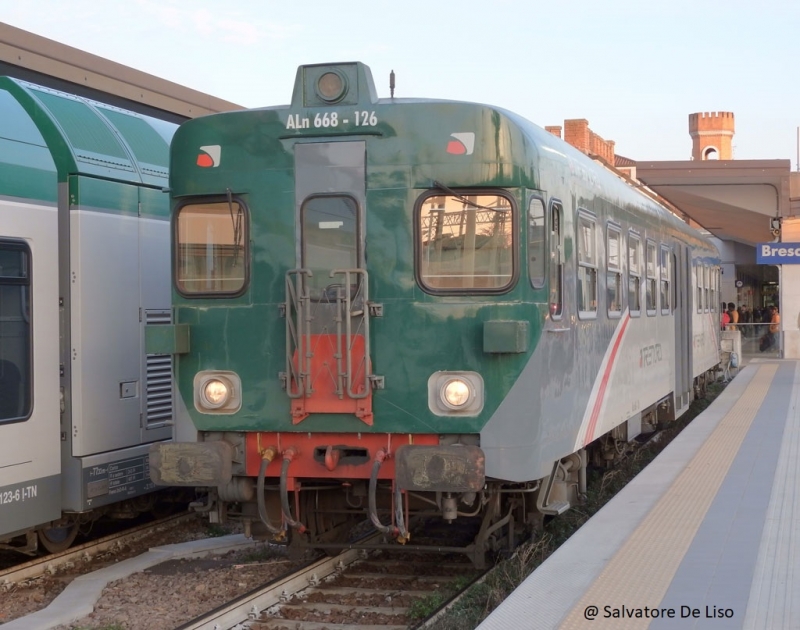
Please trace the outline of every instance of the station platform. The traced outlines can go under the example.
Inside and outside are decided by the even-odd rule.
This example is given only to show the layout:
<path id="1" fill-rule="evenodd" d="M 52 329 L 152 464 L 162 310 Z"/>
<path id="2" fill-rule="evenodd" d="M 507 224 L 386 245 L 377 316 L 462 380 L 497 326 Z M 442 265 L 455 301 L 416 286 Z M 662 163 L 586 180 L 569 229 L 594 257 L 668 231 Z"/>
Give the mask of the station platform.
<path id="1" fill-rule="evenodd" d="M 722 630 L 738 628 L 776 630 L 800 629 L 800 371 L 800 361 L 759 358 L 745 364 L 718 398 L 685 428 L 663 452 L 551 556 L 546 560 L 479 626 L 479 630 L 544 629 L 712 628 Z"/>

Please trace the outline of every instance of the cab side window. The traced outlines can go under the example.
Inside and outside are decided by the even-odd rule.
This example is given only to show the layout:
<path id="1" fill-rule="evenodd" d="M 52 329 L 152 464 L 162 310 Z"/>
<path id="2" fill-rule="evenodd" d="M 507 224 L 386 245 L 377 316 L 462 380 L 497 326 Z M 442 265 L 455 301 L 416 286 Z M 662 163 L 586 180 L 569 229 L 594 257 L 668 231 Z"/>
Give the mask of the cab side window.
<path id="1" fill-rule="evenodd" d="M 552 200 L 550 206 L 550 215 L 551 219 L 550 232 L 550 291 L 549 306 L 551 318 L 555 320 L 561 319 L 563 311 L 563 240 L 562 227 L 563 207 L 559 201 Z"/>
<path id="2" fill-rule="evenodd" d="M 175 216 L 175 281 L 178 292 L 187 297 L 229 297 L 239 295 L 245 291 L 249 268 L 249 258 L 246 209 L 243 202 L 234 197 L 230 199 L 189 201 L 177 209 Z"/>
<path id="3" fill-rule="evenodd" d="M 538 198 L 532 198 L 529 205 L 528 226 L 528 266 L 530 282 L 533 288 L 542 288 L 545 283 L 545 258 L 547 245 L 545 223 L 545 209 L 542 200 Z"/>

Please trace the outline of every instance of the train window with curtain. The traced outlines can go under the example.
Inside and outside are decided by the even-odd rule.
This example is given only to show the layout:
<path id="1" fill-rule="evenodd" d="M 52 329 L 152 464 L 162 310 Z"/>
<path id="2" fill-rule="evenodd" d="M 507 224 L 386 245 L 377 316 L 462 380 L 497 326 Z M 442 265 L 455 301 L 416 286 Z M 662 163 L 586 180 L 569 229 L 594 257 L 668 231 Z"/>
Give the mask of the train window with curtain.
<path id="1" fill-rule="evenodd" d="M 227 199 L 188 201 L 177 209 L 175 223 L 175 281 L 178 292 L 187 297 L 215 297 L 240 295 L 245 290 L 249 267 L 249 256 L 246 209 L 243 202 L 234 197 Z"/>
<path id="2" fill-rule="evenodd" d="M 563 269 L 564 265 L 563 254 L 563 234 L 562 230 L 563 208 L 559 201 L 552 200 L 550 206 L 551 223 L 550 228 L 550 290 L 549 305 L 550 315 L 553 320 L 561 319 L 563 312 Z"/>
<path id="3" fill-rule="evenodd" d="M 545 208 L 542 200 L 538 198 L 532 198 L 529 205 L 528 222 L 528 265 L 529 277 L 532 287 L 538 289 L 543 287 L 545 283 L 545 264 L 547 245 L 545 222 Z"/>
<path id="4" fill-rule="evenodd" d="M 671 313 L 670 298 L 670 284 L 671 280 L 670 265 L 671 258 L 669 249 L 666 245 L 661 245 L 660 252 L 660 295 L 661 313 L 667 315 Z"/>
<path id="5" fill-rule="evenodd" d="M 647 239 L 646 244 L 646 309 L 648 316 L 654 316 L 656 313 L 657 268 L 656 251 L 656 246 L 654 241 Z"/>
<path id="6" fill-rule="evenodd" d="M 510 197 L 497 193 L 459 193 L 448 191 L 453 194 L 435 194 L 424 197 L 418 204 L 418 278 L 422 286 L 434 293 L 440 292 L 495 293 L 508 290 L 515 280 L 515 229 L 514 206 Z"/>
<path id="7" fill-rule="evenodd" d="M 31 290 L 30 267 L 31 255 L 27 244 L 23 242 L 0 240 L 0 424 L 23 420 L 30 416 L 32 407 L 31 370 L 32 344 L 31 323 Z"/>
<path id="8" fill-rule="evenodd" d="M 695 267 L 696 287 L 697 287 L 696 310 L 697 313 L 702 313 L 703 309 L 703 277 L 702 266 L 699 262 Z"/>
<path id="9" fill-rule="evenodd" d="M 596 316 L 597 308 L 597 284 L 598 262 L 596 240 L 596 223 L 593 217 L 580 213 L 578 217 L 577 234 L 578 268 L 577 286 L 578 290 L 578 310 L 580 318 Z"/>
<path id="10" fill-rule="evenodd" d="M 628 304 L 631 317 L 639 317 L 641 313 L 641 272 L 642 268 L 641 257 L 641 241 L 639 235 L 630 232 L 628 238 L 628 272 L 629 276 L 628 289 Z"/>
<path id="11" fill-rule="evenodd" d="M 622 240 L 620 228 L 610 224 L 607 227 L 607 258 L 606 287 L 607 307 L 608 317 L 620 317 L 622 309 Z"/>

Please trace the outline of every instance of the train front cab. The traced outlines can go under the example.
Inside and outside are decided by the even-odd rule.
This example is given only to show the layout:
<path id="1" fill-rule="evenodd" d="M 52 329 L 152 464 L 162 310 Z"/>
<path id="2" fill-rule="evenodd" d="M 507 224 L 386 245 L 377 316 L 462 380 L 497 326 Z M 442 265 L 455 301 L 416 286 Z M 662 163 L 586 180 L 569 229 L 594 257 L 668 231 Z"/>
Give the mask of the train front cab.
<path id="1" fill-rule="evenodd" d="M 187 436 L 200 437 L 201 442 L 158 445 L 151 449 L 151 474 L 156 483 L 210 487 L 208 511 L 212 520 L 235 516 L 255 533 L 282 536 L 287 526 L 320 542 L 346 521 L 337 517 L 363 509 L 379 530 L 405 540 L 410 495 L 427 492 L 446 521 L 464 512 L 460 497 L 475 515 L 485 508 L 484 537 L 511 521 L 499 513 L 502 480 L 518 484 L 519 494 L 538 492 L 543 479 L 545 511 L 553 485 L 567 486 L 572 501 L 586 461 L 574 439 L 581 420 L 563 411 L 584 413 L 597 371 L 611 335 L 627 308 L 617 307 L 614 322 L 604 322 L 603 274 L 595 263 L 593 311 L 578 325 L 575 221 L 580 209 L 569 206 L 562 217 L 568 220 L 551 252 L 564 265 L 550 265 L 569 310 L 562 321 L 549 317 L 551 348 L 566 347 L 573 389 L 561 396 L 550 417 L 563 418 L 564 428 L 535 462 L 537 431 L 520 412 L 536 407 L 520 404 L 503 418 L 505 433 L 471 420 L 483 413 L 483 366 L 500 355 L 518 371 L 535 349 L 523 316 L 471 319 L 468 336 L 475 369 L 440 370 L 412 391 L 428 424 L 403 417 L 407 431 L 394 430 L 374 413 L 374 404 L 406 377 L 384 379 L 391 356 L 382 355 L 381 370 L 373 369 L 373 359 L 390 344 L 376 350 L 372 330 L 399 312 L 432 312 L 439 323 L 471 301 L 505 314 L 523 312 L 502 295 L 506 288 L 532 289 L 520 278 L 522 233 L 508 208 L 548 195 L 533 185 L 527 190 L 494 189 L 495 202 L 468 200 L 429 176 L 394 187 L 394 220 L 409 219 L 409 199 L 414 206 L 415 240 L 423 223 L 420 198 L 458 198 L 473 217 L 467 233 L 477 237 L 475 214 L 486 212 L 493 226 L 508 225 L 509 267 L 500 269 L 499 291 L 415 298 L 383 304 L 369 296 L 371 272 L 395 263 L 383 259 L 372 240 L 368 266 L 365 234 L 388 217 L 367 213 L 367 142 L 361 138 L 329 138 L 319 129 L 284 145 L 275 160 L 294 178 L 277 202 L 249 178 L 264 155 L 246 155 L 250 161 L 231 166 L 245 151 L 230 138 L 238 138 L 235 116 L 285 141 L 309 120 L 332 121 L 333 114 L 303 116 L 294 113 L 327 69 L 311 67 L 299 71 L 292 108 L 282 119 L 268 110 L 225 115 L 184 125 L 173 145 L 173 227 L 178 321 L 163 349 L 179 354 L 179 380 L 186 413 L 180 416 Z M 628 347 L 630 371 L 655 332 L 674 325 L 674 346 L 663 351 L 679 357 L 674 374 L 665 360 L 659 371 L 670 374 L 655 385 L 660 395 L 639 406 L 640 416 L 657 409 L 671 391 L 680 392 L 671 408 L 672 418 L 687 407 L 693 390 L 693 321 L 685 308 L 690 302 L 694 241 L 667 237 L 651 201 L 647 268 L 638 268 L 637 302 L 646 294 L 653 305 L 639 310 L 642 344 Z M 258 254 L 247 250 L 250 242 L 267 256 L 280 251 L 284 271 L 245 286 Z M 413 278 L 422 241 L 410 242 L 401 231 L 403 276 L 398 284 L 438 282 L 433 276 Z M 617 194 L 635 207 L 644 199 L 612 175 L 603 176 L 614 195 L 590 197 L 587 187 L 578 191 L 601 208 Z M 575 331 L 595 331 L 604 324 L 600 350 L 584 357 Z M 597 247 L 607 221 L 616 223 L 617 234 L 627 234 L 629 226 L 619 227 L 620 207 L 592 223 Z M 671 270 L 663 286 L 679 294 L 657 308 L 658 267 Z M 582 157 L 562 163 L 565 175 L 574 167 L 593 178 L 599 169 Z M 474 501 L 492 476 L 491 506 Z M 646 228 L 636 222 L 630 230 L 640 230 L 636 255 L 641 262 Z M 542 278 L 537 308 L 548 310 L 547 288 Z M 537 380 L 519 379 L 514 387 L 526 394 Z M 466 189 L 463 164 L 449 173 Z M 616 268 L 621 287 L 627 262 L 624 256 Z M 447 168 L 426 163 L 409 169 L 440 171 Z M 574 191 L 566 184 L 558 196 L 571 202 Z M 431 358 L 432 348 L 414 348 L 408 351 Z M 247 230 L 259 219 L 262 239 Z M 226 277 L 201 275 L 205 269 L 221 270 Z M 265 292 L 273 288 L 261 302 L 245 292 Z M 497 446 L 490 465 L 484 445 Z M 444 205 L 431 210 L 431 216 L 448 214 Z M 452 151 L 473 151 L 459 140 Z M 203 240 L 212 233 L 224 236 L 212 244 Z M 544 234 L 533 229 L 529 238 L 544 240 Z M 360 112 L 369 114 L 370 104 L 357 103 Z M 352 135 L 381 135 L 373 128 Z M 628 250 L 618 239 L 618 259 Z M 541 313 L 530 308 L 524 315 L 536 319 Z M 201 145 L 215 136 L 221 145 Z M 472 187 L 470 198 L 483 192 Z M 562 509 L 550 504 L 548 514 Z M 273 271 L 262 263 L 260 273 Z"/>

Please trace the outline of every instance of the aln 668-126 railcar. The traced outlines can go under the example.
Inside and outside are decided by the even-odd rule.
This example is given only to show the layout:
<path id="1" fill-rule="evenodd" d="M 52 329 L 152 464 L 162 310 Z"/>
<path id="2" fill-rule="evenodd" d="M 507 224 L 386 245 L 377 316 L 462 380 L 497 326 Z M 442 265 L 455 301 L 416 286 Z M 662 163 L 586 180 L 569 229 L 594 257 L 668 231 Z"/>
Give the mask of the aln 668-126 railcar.
<path id="1" fill-rule="evenodd" d="M 482 517 L 480 532 L 466 549 L 479 563 L 485 552 L 516 529 L 569 509 L 584 491 L 586 464 L 611 460 L 642 432 L 682 414 L 719 360 L 715 306 L 718 302 L 718 253 L 702 236 L 649 197 L 549 133 L 506 110 L 471 103 L 377 97 L 369 68 L 359 63 L 302 66 L 298 71 L 291 105 L 214 115 L 184 123 L 173 138 L 170 167 L 175 324 L 150 331 L 151 350 L 175 354 L 179 395 L 178 442 L 152 448 L 150 473 L 158 483 L 210 487 L 208 510 L 212 520 L 241 519 L 254 535 L 292 533 L 295 541 L 321 546 L 334 543 L 356 518 L 368 515 L 379 530 L 406 543 L 410 519 L 423 514 L 448 520 Z"/>

